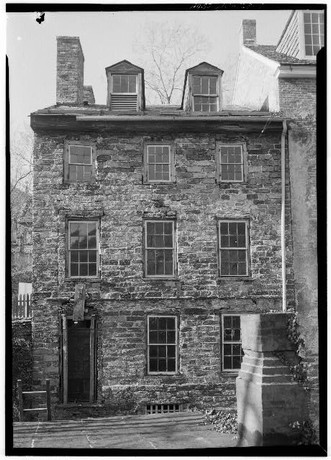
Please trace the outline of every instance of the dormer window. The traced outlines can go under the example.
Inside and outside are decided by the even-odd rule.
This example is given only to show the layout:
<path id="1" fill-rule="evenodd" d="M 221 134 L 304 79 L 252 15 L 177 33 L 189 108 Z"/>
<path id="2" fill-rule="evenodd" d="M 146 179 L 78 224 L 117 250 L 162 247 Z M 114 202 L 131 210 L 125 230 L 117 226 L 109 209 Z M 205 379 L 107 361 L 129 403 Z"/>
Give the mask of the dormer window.
<path id="1" fill-rule="evenodd" d="M 135 94 L 137 93 L 136 86 L 136 75 L 113 75 L 112 79 L 113 85 L 112 93 L 129 94 L 127 93 Z"/>
<path id="2" fill-rule="evenodd" d="M 202 62 L 196 66 L 186 70 L 182 103 L 182 107 L 187 111 L 202 112 L 206 114 L 220 111 L 222 106 L 221 89 L 221 85 L 223 70 L 220 69 L 206 62 Z"/>
<path id="3" fill-rule="evenodd" d="M 144 110 L 145 105 L 144 98 L 144 88 L 143 69 L 134 65 L 125 60 L 106 68 L 108 87 L 108 98 L 107 103 L 111 111 L 120 112 L 135 112 L 140 110 Z"/>
<path id="4" fill-rule="evenodd" d="M 218 76 L 192 76 L 192 88 L 194 103 L 194 111 L 209 112 L 216 112 L 218 109 L 218 99 L 217 84 Z"/>
<path id="5" fill-rule="evenodd" d="M 318 52 L 324 45 L 324 12 L 315 12 L 311 11 L 309 12 L 304 12 L 303 16 L 304 22 L 304 33 L 305 55 L 308 57 L 316 56 Z"/>

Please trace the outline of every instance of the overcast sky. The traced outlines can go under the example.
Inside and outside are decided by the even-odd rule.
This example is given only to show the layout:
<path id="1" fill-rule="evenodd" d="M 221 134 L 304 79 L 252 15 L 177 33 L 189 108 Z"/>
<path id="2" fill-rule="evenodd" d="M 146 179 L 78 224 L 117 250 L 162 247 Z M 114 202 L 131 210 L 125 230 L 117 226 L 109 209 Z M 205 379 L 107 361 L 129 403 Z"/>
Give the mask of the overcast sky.
<path id="1" fill-rule="evenodd" d="M 202 11 L 114 12 L 46 12 L 45 21 L 40 24 L 36 23 L 36 13 L 7 13 L 7 52 L 9 59 L 9 77 L 11 122 L 14 129 L 20 128 L 24 124 L 29 124 L 29 114 L 33 111 L 53 105 L 56 101 L 56 36 L 65 35 L 80 37 L 85 59 L 85 68 L 84 85 L 93 85 L 96 103 L 106 104 L 106 81 L 105 68 L 121 60 L 126 59 L 139 66 L 140 62 L 133 50 L 133 46 L 137 39 L 143 32 L 144 26 L 151 21 L 160 21 L 179 22 L 196 27 L 207 37 L 211 46 L 204 59 L 226 71 L 231 58 L 238 51 L 240 26 L 243 19 L 257 19 L 257 43 L 262 44 L 277 44 L 291 10 L 285 10 L 247 11 L 225 11 L 217 10 L 201 12 Z"/>

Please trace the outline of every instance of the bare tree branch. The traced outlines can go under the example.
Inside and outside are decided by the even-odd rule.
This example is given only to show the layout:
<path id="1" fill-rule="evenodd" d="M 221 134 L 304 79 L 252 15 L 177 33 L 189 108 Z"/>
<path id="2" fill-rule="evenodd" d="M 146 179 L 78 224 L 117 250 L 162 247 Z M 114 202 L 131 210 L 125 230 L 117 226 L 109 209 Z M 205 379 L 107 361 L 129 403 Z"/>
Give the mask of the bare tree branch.
<path id="1" fill-rule="evenodd" d="M 194 65 L 198 64 L 202 54 L 206 52 L 208 45 L 206 38 L 196 29 L 182 24 L 149 23 L 139 37 L 134 48 L 135 53 L 140 56 L 145 70 L 146 96 L 149 100 L 157 97 L 161 102 L 169 104 L 180 103 L 180 96 L 183 88 L 184 74 L 186 69 Z"/>

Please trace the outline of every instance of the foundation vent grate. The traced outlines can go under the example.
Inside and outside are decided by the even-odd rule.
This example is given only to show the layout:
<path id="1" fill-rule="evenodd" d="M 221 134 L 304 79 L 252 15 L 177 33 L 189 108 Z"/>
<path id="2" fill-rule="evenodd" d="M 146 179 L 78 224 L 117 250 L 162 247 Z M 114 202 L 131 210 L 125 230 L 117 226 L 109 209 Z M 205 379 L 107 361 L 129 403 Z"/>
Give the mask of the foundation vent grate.
<path id="1" fill-rule="evenodd" d="M 182 408 L 181 404 L 172 403 L 172 404 L 166 403 L 168 404 L 147 404 L 146 407 L 146 414 L 153 414 L 170 413 L 181 412 Z"/>

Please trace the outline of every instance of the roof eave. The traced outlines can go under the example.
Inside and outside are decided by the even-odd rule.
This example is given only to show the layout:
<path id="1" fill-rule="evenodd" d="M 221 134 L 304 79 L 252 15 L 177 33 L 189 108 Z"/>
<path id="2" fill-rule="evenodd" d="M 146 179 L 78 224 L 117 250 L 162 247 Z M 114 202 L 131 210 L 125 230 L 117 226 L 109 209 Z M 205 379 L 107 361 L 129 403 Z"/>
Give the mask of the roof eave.
<path id="1" fill-rule="evenodd" d="M 309 65 L 303 64 L 281 64 L 277 70 L 275 74 L 276 78 L 316 78 L 316 66 Z"/>

